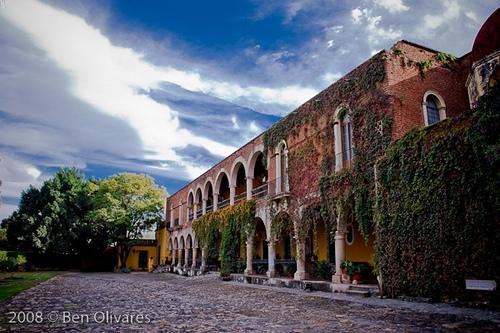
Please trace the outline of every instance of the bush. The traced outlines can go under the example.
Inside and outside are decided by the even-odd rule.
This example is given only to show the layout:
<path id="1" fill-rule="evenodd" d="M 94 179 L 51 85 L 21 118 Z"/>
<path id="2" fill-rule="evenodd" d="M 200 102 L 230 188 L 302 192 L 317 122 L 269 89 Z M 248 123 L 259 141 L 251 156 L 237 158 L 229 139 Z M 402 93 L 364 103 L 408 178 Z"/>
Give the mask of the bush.
<path id="1" fill-rule="evenodd" d="M 315 263 L 314 268 L 313 277 L 319 279 L 330 280 L 332 276 L 335 272 L 335 265 L 327 261 L 319 261 Z"/>
<path id="2" fill-rule="evenodd" d="M 2 251 L 0 251 L 0 271 L 13 271 L 17 270 L 20 266 L 24 266 L 27 262 L 27 260 L 25 256 L 16 252 Z"/>

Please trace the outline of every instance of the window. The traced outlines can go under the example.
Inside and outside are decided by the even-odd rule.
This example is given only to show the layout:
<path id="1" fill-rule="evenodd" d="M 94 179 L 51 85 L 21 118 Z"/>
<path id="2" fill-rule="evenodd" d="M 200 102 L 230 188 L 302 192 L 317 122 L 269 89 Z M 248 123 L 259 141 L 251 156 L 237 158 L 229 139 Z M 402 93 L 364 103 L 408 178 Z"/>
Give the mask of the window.
<path id="1" fill-rule="evenodd" d="M 343 140 L 342 144 L 343 148 L 343 160 L 346 161 L 351 161 L 353 157 L 353 150 L 352 127 L 350 119 L 348 115 L 346 115 L 343 124 L 342 133 L 343 131 Z"/>
<path id="2" fill-rule="evenodd" d="M 353 226 L 352 224 L 348 224 L 346 227 L 346 242 L 348 245 L 352 245 L 354 241 L 354 231 Z"/>
<path id="3" fill-rule="evenodd" d="M 354 157 L 354 151 L 353 132 L 352 123 L 349 116 L 349 109 L 346 105 L 342 105 L 337 108 L 335 115 L 334 131 L 335 149 L 335 171 L 340 171 L 344 167 L 349 167 Z"/>
<path id="4" fill-rule="evenodd" d="M 429 95 L 426 101 L 426 107 L 428 124 L 430 125 L 440 121 L 438 103 L 435 101 L 437 100 L 433 95 Z"/>
<path id="5" fill-rule="evenodd" d="M 443 99 L 435 92 L 431 91 L 425 94 L 423 103 L 424 121 L 425 125 L 431 125 L 440 121 L 446 118 L 446 110 Z"/>

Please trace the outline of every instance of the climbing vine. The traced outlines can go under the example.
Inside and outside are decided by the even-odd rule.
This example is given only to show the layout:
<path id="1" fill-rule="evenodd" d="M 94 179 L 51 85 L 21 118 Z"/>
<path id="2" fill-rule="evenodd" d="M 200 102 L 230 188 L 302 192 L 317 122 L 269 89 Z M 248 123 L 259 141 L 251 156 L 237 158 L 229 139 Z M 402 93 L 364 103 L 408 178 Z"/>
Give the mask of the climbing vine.
<path id="1" fill-rule="evenodd" d="M 236 269 L 237 262 L 239 258 L 239 249 L 245 242 L 248 236 L 253 236 L 255 229 L 255 200 L 249 200 L 247 201 L 242 201 L 236 204 L 204 215 L 194 221 L 192 227 L 195 232 L 199 245 L 207 250 L 207 257 L 211 258 L 215 258 L 219 257 L 221 262 L 221 275 L 228 275 Z M 218 239 L 220 239 L 220 245 L 217 246 Z"/>
<path id="2" fill-rule="evenodd" d="M 365 92 L 370 91 L 376 88 L 376 84 L 382 81 L 385 77 L 384 58 L 385 60 L 385 51 L 381 51 L 364 64 L 358 67 L 352 75 L 346 76 L 334 83 L 332 87 L 322 92 L 282 119 L 265 132 L 263 137 L 264 147 L 264 161 L 267 161 L 267 155 L 268 151 L 276 147 L 282 140 L 286 140 L 290 137 L 297 137 L 301 129 L 305 125 L 317 126 L 319 121 L 326 113 L 331 113 L 343 102 L 349 101 Z"/>
<path id="3" fill-rule="evenodd" d="M 392 113 L 384 107 L 387 103 L 386 97 L 373 91 L 369 104 L 361 105 L 349 112 L 355 132 L 354 141 L 354 156 L 353 165 L 349 168 L 345 168 L 340 172 L 328 172 L 320 178 L 320 188 L 322 207 L 322 211 L 325 221 L 329 221 L 331 225 L 335 227 L 335 223 L 340 215 L 340 222 L 344 223 L 355 218 L 360 232 L 367 242 L 373 228 L 373 211 L 375 192 L 374 165 L 378 158 L 383 155 L 391 141 L 392 129 Z"/>
<path id="4" fill-rule="evenodd" d="M 377 224 L 376 259 L 378 268 L 383 276 L 384 288 L 391 296 L 404 294 L 408 295 L 430 297 L 437 299 L 457 299 L 466 300 L 469 296 L 465 290 L 465 279 L 487 279 L 499 281 L 500 277 L 500 260 L 496 254 L 500 252 L 500 153 L 500 91 L 497 87 L 491 95 L 483 98 L 476 109 L 457 118 L 446 120 L 429 127 L 413 130 L 391 145 L 386 154 L 379 162 L 379 190 L 376 219 Z M 496 291 L 497 302 L 500 294 Z"/>
<path id="5" fill-rule="evenodd" d="M 392 49 L 392 54 L 401 58 L 403 65 L 411 67 L 415 65 L 418 69 L 421 77 L 424 78 L 427 71 L 433 67 L 436 63 L 444 66 L 452 70 L 458 58 L 453 55 L 443 52 L 439 52 L 429 58 L 417 61 L 409 58 L 403 50 L 398 48 Z"/>

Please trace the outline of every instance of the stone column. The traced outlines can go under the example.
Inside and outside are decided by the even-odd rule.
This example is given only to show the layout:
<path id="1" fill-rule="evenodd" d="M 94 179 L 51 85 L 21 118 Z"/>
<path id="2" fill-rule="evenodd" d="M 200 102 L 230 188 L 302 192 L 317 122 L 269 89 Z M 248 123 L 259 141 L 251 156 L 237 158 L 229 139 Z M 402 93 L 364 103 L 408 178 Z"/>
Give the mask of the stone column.
<path id="1" fill-rule="evenodd" d="M 298 240 L 297 238 L 296 245 L 296 262 L 297 270 L 294 275 L 294 279 L 297 280 L 302 280 L 306 279 L 305 262 L 305 241 L 303 240 Z"/>
<path id="2" fill-rule="evenodd" d="M 246 246 L 246 268 L 244 272 L 245 275 L 249 275 L 254 274 L 253 267 L 253 236 L 251 237 L 247 237 Z"/>
<path id="3" fill-rule="evenodd" d="M 253 182 L 253 178 L 249 177 L 247 177 L 246 184 L 246 199 L 248 200 L 252 199 Z"/>
<path id="4" fill-rule="evenodd" d="M 269 277 L 274 277 L 276 276 L 275 267 L 275 240 L 273 239 L 268 239 L 268 245 L 267 243 L 268 249 L 268 270 L 265 274 Z"/>
<path id="5" fill-rule="evenodd" d="M 197 203 L 194 204 L 193 213 L 193 220 L 194 220 L 199 216 L 197 216 L 199 204 Z"/>
<path id="6" fill-rule="evenodd" d="M 191 269 L 193 272 L 193 274 L 196 269 L 196 262 L 197 248 L 193 246 L 192 249 L 192 262 Z"/>
<path id="7" fill-rule="evenodd" d="M 203 199 L 202 208 L 202 215 L 205 215 L 206 213 L 207 203 L 207 199 Z"/>
<path id="8" fill-rule="evenodd" d="M 332 278 L 332 282 L 335 283 L 342 283 L 342 277 L 341 264 L 344 259 L 345 261 L 345 237 L 344 233 L 338 230 L 337 230 L 335 234 L 334 241 L 335 239 L 335 262 L 336 272 L 334 276 Z"/>
<path id="9" fill-rule="evenodd" d="M 183 258 L 184 256 L 183 264 L 183 268 L 187 268 L 188 266 L 188 253 L 189 249 L 185 248 L 184 250 L 183 248 Z"/>
<path id="10" fill-rule="evenodd" d="M 218 198 L 219 194 L 218 193 L 214 193 L 213 200 L 213 211 L 216 211 L 217 210 L 218 202 Z"/>
<path id="11" fill-rule="evenodd" d="M 200 269 L 203 274 L 205 272 L 207 268 L 206 265 L 206 261 L 207 249 L 206 247 L 202 247 L 202 260 Z"/>
<path id="12" fill-rule="evenodd" d="M 234 205 L 235 199 L 235 191 L 236 187 L 234 186 L 230 186 L 230 205 Z"/>
<path id="13" fill-rule="evenodd" d="M 172 251 L 172 267 L 175 267 L 176 263 L 176 251 L 174 248 Z"/>
<path id="14" fill-rule="evenodd" d="M 337 120 L 334 125 L 334 132 L 335 152 L 335 171 L 340 171 L 342 168 L 342 144 L 340 123 Z"/>
<path id="15" fill-rule="evenodd" d="M 173 228 L 174 226 L 174 210 L 175 209 L 171 208 L 170 215 L 170 228 Z"/>

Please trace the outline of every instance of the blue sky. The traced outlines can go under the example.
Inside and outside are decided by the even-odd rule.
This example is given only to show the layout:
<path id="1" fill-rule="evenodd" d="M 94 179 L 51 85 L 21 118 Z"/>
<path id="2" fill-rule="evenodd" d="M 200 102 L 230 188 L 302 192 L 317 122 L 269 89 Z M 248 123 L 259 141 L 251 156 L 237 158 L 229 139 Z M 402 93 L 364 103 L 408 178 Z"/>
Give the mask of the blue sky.
<path id="1" fill-rule="evenodd" d="M 475 36 L 483 21 L 497 8 L 497 1 L 435 0 L 420 1 L 398 0 L 351 1 L 318 0 L 160 1 L 74 1 L 0 0 L 0 175 L 3 204 L 0 208 L 0 220 L 10 214 L 16 207 L 21 191 L 31 184 L 37 187 L 61 166 L 77 166 L 88 176 L 104 177 L 120 171 L 143 172 L 151 175 L 171 193 L 224 157 L 381 49 L 388 48 L 397 40 L 405 39 L 460 56 L 470 51 Z"/>

